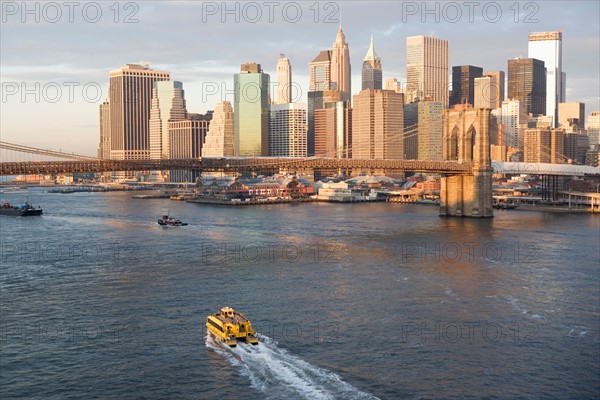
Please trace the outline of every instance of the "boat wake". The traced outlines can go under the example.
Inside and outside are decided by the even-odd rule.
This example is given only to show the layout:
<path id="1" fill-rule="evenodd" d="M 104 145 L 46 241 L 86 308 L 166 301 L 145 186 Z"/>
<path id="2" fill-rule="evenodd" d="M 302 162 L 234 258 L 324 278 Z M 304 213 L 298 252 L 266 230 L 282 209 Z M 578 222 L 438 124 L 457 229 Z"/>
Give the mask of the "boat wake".
<path id="1" fill-rule="evenodd" d="M 293 399 L 297 398 L 308 399 L 378 399 L 371 395 L 363 392 L 342 380 L 337 374 L 310 364 L 290 354 L 284 349 L 279 348 L 275 342 L 271 341 L 268 337 L 261 335 L 261 340 L 258 347 L 240 343 L 237 347 L 231 348 L 215 339 L 212 335 L 207 334 L 206 346 L 212 350 L 226 357 L 231 364 L 240 369 L 241 374 L 249 377 L 252 387 L 265 395 L 264 399 Z"/>

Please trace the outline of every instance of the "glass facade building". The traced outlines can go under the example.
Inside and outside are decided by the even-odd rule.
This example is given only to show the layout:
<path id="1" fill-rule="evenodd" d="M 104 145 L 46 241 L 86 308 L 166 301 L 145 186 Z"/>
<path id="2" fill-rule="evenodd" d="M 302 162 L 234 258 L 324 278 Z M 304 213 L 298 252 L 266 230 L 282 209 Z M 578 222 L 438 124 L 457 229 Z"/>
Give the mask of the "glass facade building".
<path id="1" fill-rule="evenodd" d="M 553 116 L 553 127 L 558 126 L 558 104 L 566 101 L 565 97 L 566 75 L 562 70 L 562 32 L 535 32 L 528 35 L 528 57 L 537 59 L 544 62 L 546 69 L 546 115 Z"/>
<path id="2" fill-rule="evenodd" d="M 458 104 L 467 104 L 474 105 L 474 82 L 475 78 L 480 78 L 483 74 L 483 68 L 469 65 L 463 66 L 452 66 L 452 96 L 450 99 L 450 106 Z"/>
<path id="3" fill-rule="evenodd" d="M 508 99 L 517 99 L 523 102 L 526 114 L 541 115 L 546 115 L 546 70 L 543 61 L 531 58 L 517 58 L 508 60 Z"/>
<path id="4" fill-rule="evenodd" d="M 268 156 L 268 128 L 269 106 L 269 86 L 270 78 L 268 74 L 262 72 L 260 64 L 251 63 L 243 64 L 240 73 L 234 75 L 234 148 L 236 156 Z"/>

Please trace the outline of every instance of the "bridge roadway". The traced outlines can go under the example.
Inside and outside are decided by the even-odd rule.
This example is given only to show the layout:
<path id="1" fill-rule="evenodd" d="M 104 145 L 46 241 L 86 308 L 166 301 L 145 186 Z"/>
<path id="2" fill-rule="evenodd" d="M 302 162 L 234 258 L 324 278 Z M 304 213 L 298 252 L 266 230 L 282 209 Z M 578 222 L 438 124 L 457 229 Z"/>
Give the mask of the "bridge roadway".
<path id="1" fill-rule="evenodd" d="M 51 174 L 82 172 L 140 171 L 149 170 L 181 170 L 192 169 L 206 171 L 227 171 L 271 169 L 285 168 L 289 170 L 322 169 L 403 171 L 454 174 L 467 174 L 472 173 L 473 164 L 468 162 L 450 161 L 390 160 L 317 158 L 313 157 L 300 158 L 250 157 L 188 159 L 140 160 L 99 160 L 90 158 L 85 160 L 67 161 L 0 162 L 0 175 Z M 525 163 L 492 161 L 492 169 L 494 173 L 508 174 L 553 175 L 573 176 L 600 175 L 600 167 L 563 164 Z"/>
<path id="2" fill-rule="evenodd" d="M 246 169 L 277 169 L 281 168 L 291 170 L 322 169 L 406 171 L 455 174 L 467 174 L 472 173 L 472 162 L 448 161 L 392 160 L 350 159 L 320 158 L 312 157 L 300 158 L 292 157 L 288 158 L 266 157 L 236 157 L 232 158 L 176 159 L 150 160 L 96 160 L 56 161 L 0 162 L 0 175 L 51 174 L 85 172 L 168 170 L 234 171 Z"/>
<path id="3" fill-rule="evenodd" d="M 600 168 L 586 165 L 560 164 L 538 163 L 510 162 L 506 162 L 492 161 L 492 168 L 494 173 L 503 174 L 514 174 L 543 175 L 566 176 L 573 176 L 600 175 Z"/>

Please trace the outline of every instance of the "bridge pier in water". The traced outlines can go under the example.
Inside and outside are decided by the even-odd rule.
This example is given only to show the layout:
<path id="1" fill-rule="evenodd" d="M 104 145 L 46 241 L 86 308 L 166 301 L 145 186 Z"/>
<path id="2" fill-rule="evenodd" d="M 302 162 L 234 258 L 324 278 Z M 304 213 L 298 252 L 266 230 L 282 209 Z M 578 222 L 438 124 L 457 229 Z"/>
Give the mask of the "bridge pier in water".
<path id="1" fill-rule="evenodd" d="M 493 171 L 491 163 L 489 126 L 490 122 L 490 109 L 453 109 L 444 111 L 443 122 L 443 141 L 442 150 L 443 160 L 473 163 L 471 173 L 461 174 L 442 174 L 440 192 L 440 216 L 465 217 L 476 217 L 480 218 L 493 217 L 492 196 L 492 177 Z"/>

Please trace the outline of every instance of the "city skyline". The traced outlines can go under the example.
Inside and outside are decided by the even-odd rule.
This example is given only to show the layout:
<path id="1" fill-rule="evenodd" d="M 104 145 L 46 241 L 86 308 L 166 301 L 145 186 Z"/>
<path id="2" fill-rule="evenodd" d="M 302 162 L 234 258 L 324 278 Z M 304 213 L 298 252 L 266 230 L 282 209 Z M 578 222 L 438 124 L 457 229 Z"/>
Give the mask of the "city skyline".
<path id="1" fill-rule="evenodd" d="M 203 14 L 201 5 L 188 2 L 169 4 L 157 2 L 138 4 L 134 24 L 115 23 L 107 3 L 101 20 L 94 24 L 81 20 L 81 14 L 74 13 L 74 23 L 70 24 L 64 12 L 63 20 L 53 24 L 44 21 L 44 14 L 37 25 L 29 15 L 23 24 L 20 14 L 11 14 L 3 7 L 2 66 L 3 103 L 2 140 L 34 144 L 95 155 L 99 136 L 98 107 L 108 96 L 108 72 L 124 64 L 150 60 L 152 69 L 170 71 L 172 80 L 184 82 L 188 112 L 205 113 L 222 100 L 232 101 L 233 74 L 239 71 L 240 64 L 252 61 L 262 64 L 264 71 L 275 78 L 278 54 L 285 53 L 294 67 L 293 81 L 302 92 L 294 101 L 305 102 L 308 89 L 308 63 L 322 50 L 330 49 L 338 29 L 340 13 L 351 56 L 353 96 L 361 86 L 361 64 L 372 34 L 377 45 L 377 53 L 384 60 L 383 79 L 394 78 L 406 83 L 406 38 L 415 35 L 431 35 L 449 41 L 450 66 L 470 64 L 480 66 L 485 70 L 507 70 L 507 59 L 527 56 L 529 31 L 563 31 L 563 70 L 568 74 L 566 102 L 585 102 L 587 115 L 599 109 L 597 69 L 599 54 L 588 49 L 598 49 L 598 3 L 576 2 L 567 12 L 553 2 L 539 2 L 535 17 L 539 23 L 522 23 L 531 10 L 523 10 L 525 3 L 521 3 L 520 23 L 515 23 L 512 11 L 502 3 L 502 16 L 495 24 L 485 20 L 480 12 L 475 12 L 472 24 L 466 11 L 458 22 L 449 22 L 450 10 L 441 13 L 440 22 L 435 24 L 433 16 L 410 15 L 401 3 L 381 2 L 367 6 L 352 2 L 320 3 L 319 23 L 315 23 L 310 5 L 301 5 L 303 17 L 294 24 L 275 12 L 272 25 L 266 15 L 257 23 L 252 23 L 242 14 L 237 24 L 233 15 Z M 28 90 L 40 86 L 38 100 L 30 93 L 21 102 L 21 91 L 11 95 L 15 83 L 19 91 L 24 84 Z M 121 6 L 120 20 L 135 10 L 123 10 L 124 2 Z M 21 50 L 29 41 L 38 43 L 28 51 Z M 62 88 L 61 97 L 52 103 L 56 96 L 55 86 Z M 69 102 L 69 82 L 73 82 L 73 99 Z M 324 4 L 336 4 L 338 9 L 324 10 Z M 335 21 L 323 22 L 332 11 Z M 102 95 L 96 96 L 95 88 L 100 86 Z M 81 92 L 89 83 L 87 97 Z M 207 22 L 193 25 L 194 19 Z M 190 36 L 203 38 L 189 42 Z M 75 36 L 73 29 L 79 29 L 82 33 Z M 172 31 L 175 21 L 180 29 Z"/>

